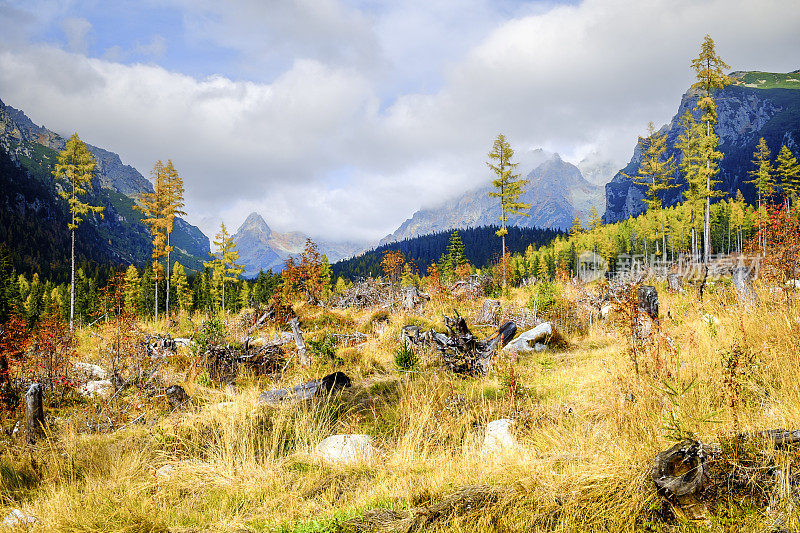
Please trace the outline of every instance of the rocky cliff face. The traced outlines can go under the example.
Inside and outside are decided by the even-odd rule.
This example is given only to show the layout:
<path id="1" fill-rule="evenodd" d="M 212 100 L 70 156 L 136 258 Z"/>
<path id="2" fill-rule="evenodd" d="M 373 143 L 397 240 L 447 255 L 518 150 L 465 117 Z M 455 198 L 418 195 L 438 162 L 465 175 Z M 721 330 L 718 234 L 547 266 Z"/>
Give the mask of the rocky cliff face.
<path id="1" fill-rule="evenodd" d="M 255 277 L 260 270 L 278 272 L 282 270 L 284 262 L 290 257 L 299 255 L 304 249 L 308 236 L 298 232 L 281 233 L 273 231 L 260 214 L 254 212 L 249 215 L 234 235 L 233 239 L 237 246 L 240 263 L 245 266 L 244 277 Z M 364 249 L 364 244 L 348 242 L 329 242 L 322 240 L 315 240 L 319 252 L 327 256 L 330 264 L 349 257 Z"/>
<path id="2" fill-rule="evenodd" d="M 586 181 L 578 167 L 562 160 L 559 155 L 550 153 L 541 158 L 542 162 L 528 173 L 526 190 L 519 200 L 531 204 L 530 217 L 511 216 L 508 224 L 523 227 L 536 227 L 566 230 L 570 228 L 576 215 L 587 223 L 592 206 L 601 214 L 604 208 L 603 188 Z M 453 229 L 483 226 L 499 223 L 500 210 L 498 199 L 488 197 L 493 188 L 490 184 L 468 192 L 432 208 L 421 209 L 405 222 L 392 234 L 380 241 L 381 245 L 425 234 Z"/>
<path id="3" fill-rule="evenodd" d="M 752 184 L 744 183 L 750 179 L 747 172 L 752 169 L 751 159 L 759 138 L 763 136 L 774 156 L 784 143 L 798 155 L 800 136 L 800 73 L 796 72 L 785 74 L 750 72 L 736 72 L 731 75 L 738 81 L 716 94 L 719 119 L 716 131 L 720 138 L 720 149 L 724 155 L 720 163 L 719 184 L 717 188 L 733 196 L 739 189 L 748 201 L 755 202 L 755 191 Z M 635 216 L 644 211 L 644 188 L 634 185 L 623 173 L 630 175 L 637 171 L 641 157 L 638 145 L 629 164 L 614 176 L 606 186 L 606 210 L 604 218 L 606 222 L 616 222 Z M 668 155 L 674 155 L 679 161 L 679 151 L 674 148 L 681 131 L 680 119 L 683 114 L 694 109 L 698 96 L 697 90 L 689 90 L 683 96 L 677 111 L 670 123 L 663 126 L 658 132 L 667 134 Z M 674 205 L 682 200 L 685 181 L 677 170 L 674 178 L 681 187 L 670 190 L 664 199 L 666 205 Z"/>
<path id="4" fill-rule="evenodd" d="M 102 255 L 114 261 L 140 263 L 146 261 L 149 256 L 149 230 L 140 223 L 140 213 L 131 208 L 141 193 L 153 191 L 152 184 L 132 166 L 123 164 L 118 154 L 87 144 L 97 163 L 93 200 L 106 207 L 104 218 L 93 221 L 102 238 L 98 240 L 106 249 Z M 28 172 L 30 179 L 37 179 L 43 183 L 42 191 L 50 190 L 50 172 L 56 160 L 57 152 L 64 149 L 66 140 L 56 133 L 34 123 L 23 112 L 0 102 L 0 148 L 17 164 Z M 202 259 L 207 259 L 209 251 L 209 240 L 198 228 L 181 219 L 177 219 L 171 239 L 176 248 L 183 257 L 178 259 L 191 268 L 200 268 Z M 36 203 L 58 201 L 53 198 L 36 198 Z"/>

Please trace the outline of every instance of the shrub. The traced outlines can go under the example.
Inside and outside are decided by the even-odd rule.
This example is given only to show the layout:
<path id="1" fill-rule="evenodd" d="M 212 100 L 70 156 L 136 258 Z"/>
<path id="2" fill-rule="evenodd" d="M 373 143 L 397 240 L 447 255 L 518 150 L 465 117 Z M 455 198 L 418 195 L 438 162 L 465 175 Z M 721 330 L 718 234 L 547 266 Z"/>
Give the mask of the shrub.
<path id="1" fill-rule="evenodd" d="M 403 344 L 397 348 L 394 353 L 394 360 L 395 366 L 399 369 L 409 371 L 407 370 L 412 370 L 418 366 L 419 359 L 413 348 L 407 344 Z"/>

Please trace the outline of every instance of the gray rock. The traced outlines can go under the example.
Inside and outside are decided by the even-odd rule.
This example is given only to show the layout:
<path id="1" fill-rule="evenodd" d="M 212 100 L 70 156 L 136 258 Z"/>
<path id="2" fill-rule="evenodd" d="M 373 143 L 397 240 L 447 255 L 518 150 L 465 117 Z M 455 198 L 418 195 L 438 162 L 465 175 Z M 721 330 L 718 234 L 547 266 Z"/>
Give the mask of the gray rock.
<path id="1" fill-rule="evenodd" d="M 511 427 L 514 421 L 507 419 L 500 419 L 490 422 L 487 426 L 483 446 L 483 453 L 488 454 L 513 451 L 518 447 L 518 443 L 511 431 Z"/>
<path id="2" fill-rule="evenodd" d="M 103 368 L 98 365 L 89 363 L 77 362 L 73 364 L 75 370 L 83 374 L 88 379 L 104 380 L 107 379 L 107 372 Z"/>
<path id="3" fill-rule="evenodd" d="M 12 528 L 22 526 L 30 525 L 37 522 L 38 520 L 35 516 L 27 514 L 19 509 L 15 508 L 3 519 L 3 526 L 5 527 Z"/>
<path id="4" fill-rule="evenodd" d="M 373 441 L 371 436 L 363 434 L 340 434 L 328 437 L 318 444 L 315 449 L 315 455 L 323 461 L 331 463 L 350 465 L 362 462 L 370 462 L 377 456 L 378 451 L 373 445 Z"/>
<path id="5" fill-rule="evenodd" d="M 85 383 L 79 392 L 83 396 L 88 398 L 101 397 L 105 397 L 109 395 L 114 391 L 114 387 L 111 381 L 106 379 L 107 380 L 95 380 Z"/>
<path id="6" fill-rule="evenodd" d="M 554 330 L 552 326 L 549 322 L 545 322 L 533 328 L 520 334 L 518 337 L 507 344 L 504 349 L 509 352 L 521 354 L 536 350 L 535 345 L 540 344 L 547 345 L 550 341 L 554 334 Z"/>

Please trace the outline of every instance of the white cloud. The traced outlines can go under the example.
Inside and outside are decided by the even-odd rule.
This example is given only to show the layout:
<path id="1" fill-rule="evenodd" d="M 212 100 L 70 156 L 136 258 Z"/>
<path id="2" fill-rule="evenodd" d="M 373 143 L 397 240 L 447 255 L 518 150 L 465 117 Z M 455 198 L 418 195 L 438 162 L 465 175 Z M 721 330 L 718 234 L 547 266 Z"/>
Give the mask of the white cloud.
<path id="1" fill-rule="evenodd" d="M 449 0 L 431 3 L 409 2 L 384 10 L 363 11 L 335 1 L 262 2 L 239 0 L 231 7 L 216 3 L 186 4 L 189 39 L 204 39 L 238 52 L 244 71 L 263 72 L 247 82 L 219 76 L 198 79 L 154 65 L 127 65 L 64 51 L 52 45 L 0 46 L 0 99 L 24 110 L 36 121 L 65 134 L 77 130 L 87 141 L 116 151 L 146 175 L 157 158 L 171 158 L 186 180 L 189 220 L 224 220 L 234 231 L 251 210 L 257 210 L 278 230 L 300 230 L 322 237 L 378 238 L 392 231 L 420 205 L 429 205 L 489 178 L 484 163 L 494 135 L 503 131 L 519 153 L 541 146 L 576 162 L 596 150 L 620 166 L 630 157 L 634 144 L 648 122 L 663 123 L 675 112 L 680 95 L 693 80 L 689 64 L 706 32 L 715 37 L 719 54 L 735 69 L 792 70 L 800 67 L 800 10 L 790 10 L 779 0 L 645 0 L 635 3 L 618 0 L 589 0 L 571 6 L 524 6 L 509 15 L 480 0 L 472 0 L 464 10 Z M 160 48 L 154 40 L 151 51 L 156 58 Z"/>
<path id="2" fill-rule="evenodd" d="M 71 17 L 65 19 L 60 23 L 67 40 L 67 45 L 70 50 L 74 52 L 85 54 L 89 47 L 90 33 L 92 26 L 90 22 L 84 18 Z"/>

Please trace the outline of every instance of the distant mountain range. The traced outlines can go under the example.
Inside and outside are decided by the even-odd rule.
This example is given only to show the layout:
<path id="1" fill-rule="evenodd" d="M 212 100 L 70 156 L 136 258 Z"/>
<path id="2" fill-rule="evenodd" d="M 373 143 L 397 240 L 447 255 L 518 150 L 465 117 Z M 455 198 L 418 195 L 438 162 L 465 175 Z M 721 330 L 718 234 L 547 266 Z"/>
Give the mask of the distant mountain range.
<path id="1" fill-rule="evenodd" d="M 516 215 L 509 217 L 509 225 L 523 227 L 568 230 L 577 216 L 586 224 L 592 207 L 601 215 L 604 210 L 604 192 L 602 186 L 587 181 L 578 167 L 562 160 L 558 154 L 539 149 L 531 160 L 536 165 L 526 176 L 528 183 L 520 200 L 531 205 L 528 218 Z M 454 229 L 469 228 L 499 224 L 500 208 L 498 199 L 488 196 L 494 189 L 489 181 L 485 186 L 471 190 L 436 206 L 419 210 L 393 233 L 380 241 L 381 245 L 422 235 Z M 585 167 L 592 172 L 593 179 L 603 182 L 603 164 L 607 169 L 609 164 L 596 158 L 584 161 Z"/>
<path id="2" fill-rule="evenodd" d="M 0 102 L 0 205 L 4 211 L 0 239 L 11 248 L 18 268 L 38 269 L 49 272 L 62 273 L 65 262 L 69 263 L 69 249 L 53 244 L 66 234 L 66 203 L 56 194 L 56 185 L 51 173 L 59 151 L 64 149 L 66 141 L 61 135 L 35 124 L 23 112 Z M 152 185 L 136 168 L 123 164 L 118 154 L 87 144 L 97 163 L 93 191 L 88 195 L 91 203 L 105 207 L 103 218 L 90 217 L 81 226 L 77 242 L 79 257 L 112 264 L 144 264 L 149 260 L 151 251 L 150 230 L 140 222 L 141 213 L 132 209 L 141 193 L 154 191 Z M 198 228 L 181 219 L 177 219 L 171 239 L 175 249 L 172 257 L 191 269 L 200 269 L 209 252 L 209 240 Z M 30 242 L 33 235 L 51 242 Z"/>
<path id="3" fill-rule="evenodd" d="M 234 235 L 233 239 L 239 252 L 239 263 L 245 266 L 244 277 L 255 277 L 260 270 L 278 272 L 282 270 L 285 261 L 290 257 L 299 255 L 304 249 L 308 237 L 300 232 L 281 233 L 273 231 L 260 214 L 253 212 L 247 218 Z M 315 240 L 319 252 L 327 257 L 331 263 L 350 257 L 363 249 L 366 245 L 352 242 L 329 242 L 322 240 Z"/>
<path id="4" fill-rule="evenodd" d="M 733 196 L 739 189 L 749 203 L 756 203 L 756 192 L 754 186 L 746 181 L 750 179 L 748 171 L 753 169 L 753 153 L 760 137 L 764 138 L 774 157 L 785 143 L 796 155 L 800 155 L 800 71 L 785 73 L 772 73 L 753 71 L 731 73 L 737 82 L 715 93 L 718 110 L 718 122 L 716 130 L 720 138 L 719 150 L 725 154 L 720 162 L 719 184 L 716 188 Z M 616 222 L 635 216 L 644 211 L 644 187 L 633 184 L 624 174 L 635 175 L 642 157 L 637 144 L 631 160 L 605 187 L 606 203 L 605 222 Z M 683 95 L 674 118 L 658 131 L 667 135 L 667 157 L 673 154 L 678 161 L 680 155 L 675 145 L 681 132 L 680 119 L 687 110 L 692 111 L 697 102 L 698 91 L 691 89 Z M 670 189 L 664 199 L 666 205 L 674 205 L 682 201 L 685 182 L 677 169 L 674 177 L 681 188 Z"/>

